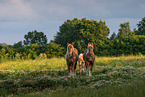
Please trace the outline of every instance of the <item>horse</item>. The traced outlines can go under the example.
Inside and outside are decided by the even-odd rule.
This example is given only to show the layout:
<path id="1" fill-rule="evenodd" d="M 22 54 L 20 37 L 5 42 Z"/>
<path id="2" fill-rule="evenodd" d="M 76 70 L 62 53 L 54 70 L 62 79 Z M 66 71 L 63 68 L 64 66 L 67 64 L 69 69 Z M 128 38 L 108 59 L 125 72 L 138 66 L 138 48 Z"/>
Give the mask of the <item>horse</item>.
<path id="1" fill-rule="evenodd" d="M 83 59 L 83 54 L 81 53 L 78 58 L 78 60 L 80 72 L 81 74 L 81 71 L 84 71 L 85 65 L 85 61 Z"/>
<path id="2" fill-rule="evenodd" d="M 88 70 L 89 72 L 89 76 L 92 76 L 92 71 L 95 60 L 95 55 L 93 51 L 93 43 L 91 44 L 88 43 L 88 47 L 84 52 L 84 57 L 83 57 L 85 62 L 86 70 L 86 75 L 88 75 Z"/>
<path id="3" fill-rule="evenodd" d="M 67 43 L 67 49 L 66 56 L 65 57 L 68 69 L 69 75 L 70 77 L 73 73 L 73 78 L 76 74 L 76 70 L 75 72 L 76 68 L 76 67 L 78 59 L 78 51 L 75 47 L 74 49 L 73 43 L 71 44 Z"/>

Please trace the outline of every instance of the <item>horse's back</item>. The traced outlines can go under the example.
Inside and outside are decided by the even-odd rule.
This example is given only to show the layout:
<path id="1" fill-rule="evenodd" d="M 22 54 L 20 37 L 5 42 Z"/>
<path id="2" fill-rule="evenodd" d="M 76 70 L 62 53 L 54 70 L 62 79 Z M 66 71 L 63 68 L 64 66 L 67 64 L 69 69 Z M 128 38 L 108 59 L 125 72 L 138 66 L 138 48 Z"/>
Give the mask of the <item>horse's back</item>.
<path id="1" fill-rule="evenodd" d="M 88 50 L 89 49 L 86 49 L 83 54 L 83 57 L 85 61 L 86 54 Z"/>
<path id="2" fill-rule="evenodd" d="M 75 47 L 74 50 L 74 51 L 78 56 L 78 51 Z"/>
<path id="3" fill-rule="evenodd" d="M 76 57 L 76 62 L 78 59 L 78 51 L 75 47 L 74 50 Z"/>

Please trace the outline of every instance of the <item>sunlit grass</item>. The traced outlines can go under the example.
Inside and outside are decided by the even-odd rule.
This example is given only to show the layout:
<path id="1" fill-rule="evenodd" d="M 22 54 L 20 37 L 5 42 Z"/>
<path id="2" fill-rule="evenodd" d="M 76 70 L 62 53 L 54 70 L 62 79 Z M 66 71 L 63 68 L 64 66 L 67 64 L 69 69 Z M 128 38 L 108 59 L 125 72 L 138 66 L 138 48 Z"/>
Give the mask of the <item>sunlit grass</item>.
<path id="1" fill-rule="evenodd" d="M 114 67 L 127 66 L 127 65 L 136 67 L 139 66 L 144 66 L 145 60 L 145 56 L 141 55 L 139 56 L 128 56 L 114 57 L 96 57 L 95 64 L 97 66 L 103 66 L 108 65 Z"/>
<path id="2" fill-rule="evenodd" d="M 40 58 L 33 60 L 28 59 L 30 60 L 22 60 L 12 61 L 8 61 L 0 63 L 0 70 L 42 70 L 50 68 L 53 69 L 61 69 L 63 70 L 67 68 L 66 62 L 64 58 L 59 58 L 43 59 L 38 59 Z M 107 66 L 105 65 L 114 66 L 124 66 L 128 65 L 133 66 L 139 66 L 137 65 L 141 66 L 144 65 L 145 61 L 145 56 L 123 56 L 119 57 L 96 57 L 95 64 L 94 66 Z"/>
<path id="3" fill-rule="evenodd" d="M 64 58 L 53 58 L 49 59 L 43 59 L 29 60 L 25 60 L 11 61 L 0 63 L 0 70 L 41 70 L 50 68 L 53 69 L 62 69 L 66 68 L 66 63 Z"/>
<path id="4" fill-rule="evenodd" d="M 109 91 L 106 87 L 113 87 L 111 92 L 118 89 L 118 86 L 127 85 L 131 83 L 127 81 L 129 80 L 133 80 L 137 78 L 144 78 L 145 72 L 145 56 L 142 55 L 138 56 L 132 56 L 110 57 L 96 57 L 95 63 L 93 68 L 92 77 L 88 77 L 85 72 L 84 72 L 80 74 L 78 66 L 77 65 L 76 75 L 74 78 L 70 77 L 68 77 L 68 74 L 66 62 L 65 58 L 54 58 L 46 59 L 38 58 L 34 60 L 22 60 L 8 61 L 4 61 L 0 63 L 0 87 L 3 87 L 5 91 L 3 94 L 4 95 L 10 92 L 11 93 L 16 92 L 22 96 L 24 92 L 29 93 L 29 94 L 25 96 L 32 95 L 29 97 L 41 96 L 46 97 L 48 96 L 50 91 L 52 91 L 57 94 L 61 94 L 62 93 L 63 96 L 67 96 L 63 94 L 67 92 L 69 96 L 71 90 L 75 93 L 76 93 L 75 88 L 82 93 L 84 91 L 91 91 L 86 95 L 91 96 L 93 96 L 89 93 L 92 93 L 94 97 L 94 95 L 100 95 L 102 92 L 101 88 L 102 89 L 109 93 Z M 93 93 L 92 88 L 97 89 L 99 89 L 93 94 Z M 80 90 L 83 88 L 77 88 L 80 87 L 84 87 L 86 86 L 88 87 L 83 89 L 85 90 Z M 9 89 L 8 88 L 9 91 L 4 87 L 13 87 Z M 38 90 L 44 89 L 47 91 L 37 91 Z M 63 91 L 57 91 L 59 87 Z M 85 97 L 85 95 L 81 94 L 79 95 Z M 51 97 L 57 96 L 54 94 L 51 95 L 55 95 Z M 69 88 L 66 91 L 65 88 Z M 121 92 L 127 92 L 125 91 L 127 90 L 123 91 Z M 32 92 L 30 91 L 35 91 L 37 92 Z M 129 87 L 132 89 L 134 88 Z M 135 86 L 138 87 L 140 86 Z"/>

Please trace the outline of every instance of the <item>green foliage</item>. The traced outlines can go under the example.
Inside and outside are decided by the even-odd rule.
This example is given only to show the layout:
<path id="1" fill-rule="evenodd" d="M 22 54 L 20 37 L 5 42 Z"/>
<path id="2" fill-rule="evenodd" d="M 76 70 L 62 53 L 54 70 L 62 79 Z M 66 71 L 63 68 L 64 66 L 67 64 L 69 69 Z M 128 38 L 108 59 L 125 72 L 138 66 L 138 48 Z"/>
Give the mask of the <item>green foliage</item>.
<path id="1" fill-rule="evenodd" d="M 0 50 L 4 47 L 0 45 Z"/>
<path id="2" fill-rule="evenodd" d="M 84 49 L 86 49 L 88 43 L 92 43 L 95 44 L 96 42 L 96 40 L 101 40 L 99 39 L 103 40 L 107 39 L 107 35 L 108 36 L 110 31 L 108 27 L 107 28 L 106 23 L 101 20 L 98 22 L 94 20 L 86 20 L 86 18 L 84 18 L 80 20 L 79 20 L 76 18 L 72 19 L 74 20 L 68 20 L 61 25 L 59 29 L 59 31 L 55 37 L 55 42 L 59 44 L 60 44 L 66 48 L 67 45 L 67 41 L 69 43 L 74 42 L 75 46 L 79 49 L 79 52 L 83 52 Z"/>
<path id="3" fill-rule="evenodd" d="M 136 80 L 138 79 L 134 80 L 131 82 L 130 83 L 132 84 L 126 84 L 118 86 L 119 85 L 112 86 L 114 87 L 110 86 L 102 87 L 98 89 L 85 87 L 81 87 L 70 89 L 71 88 L 60 90 L 56 90 L 58 91 L 53 92 L 46 94 L 47 95 L 49 95 L 49 97 L 67 97 L 69 95 L 73 96 L 72 95 L 74 96 L 72 97 L 144 97 L 145 88 L 143 84 L 144 84 L 144 79 Z M 42 95 L 40 92 L 39 95 L 40 93 L 43 97 L 43 94 L 47 93 L 46 91 L 41 93 L 43 93 Z M 33 92 L 33 96 L 37 94 L 38 96 L 37 92 L 36 94 L 34 93 Z M 26 95 L 29 97 L 30 97 L 30 95 Z"/>
<path id="4" fill-rule="evenodd" d="M 32 60 L 24 60 L 10 61 L 1 63 L 0 68 L 0 84 L 1 90 L 5 90 L 1 96 L 8 95 L 8 93 L 19 96 L 27 96 L 31 94 L 36 95 L 34 91 L 41 93 L 46 89 L 48 94 L 46 94 L 52 96 L 54 92 L 50 92 L 54 90 L 57 94 L 57 90 L 62 90 L 69 89 L 71 90 L 78 89 L 78 87 L 81 87 L 85 89 L 91 88 L 94 90 L 99 90 L 98 95 L 102 96 L 101 95 L 100 93 L 105 92 L 101 89 L 106 89 L 106 90 L 110 87 L 116 87 L 124 86 L 122 87 L 132 86 L 137 88 L 139 86 L 135 86 L 135 83 L 139 84 L 137 79 L 141 79 L 144 78 L 145 71 L 144 67 L 145 59 L 144 61 L 145 56 L 140 55 L 142 56 L 133 56 L 113 57 L 96 57 L 96 59 L 93 70 L 92 77 L 88 77 L 85 72 L 80 73 L 78 69 L 76 71 L 76 75 L 78 75 L 73 78 L 74 77 L 68 77 L 68 73 L 66 67 L 65 59 L 63 58 L 42 59 Z M 113 93 L 115 89 L 111 88 Z M 126 88 L 124 92 L 128 92 Z M 142 81 L 140 85 L 143 84 Z M 144 89 L 145 88 L 139 87 L 140 88 Z M 90 93 L 86 94 L 89 95 Z M 136 82 L 133 81 L 136 80 Z M 109 93 L 108 91 L 107 94 Z"/>
<path id="5" fill-rule="evenodd" d="M 7 59 L 6 50 L 7 49 L 3 48 L 0 50 L 0 59 Z"/>
<path id="6" fill-rule="evenodd" d="M 143 35 L 136 35 L 132 37 L 127 37 L 123 40 L 126 44 L 126 48 L 128 48 L 127 51 L 134 54 L 139 54 L 140 53 L 145 54 L 144 50 L 145 50 L 144 48 L 145 44 L 145 36 Z"/>
<path id="7" fill-rule="evenodd" d="M 120 28 L 118 33 L 117 38 L 122 40 L 123 39 L 127 36 L 131 37 L 132 36 L 135 34 L 132 32 L 131 32 L 129 24 L 129 22 L 124 22 L 126 23 L 120 24 Z"/>
<path id="8" fill-rule="evenodd" d="M 14 44 L 13 47 L 14 48 L 18 48 L 23 46 L 22 43 L 22 41 L 19 42 Z"/>
<path id="9" fill-rule="evenodd" d="M 0 43 L 0 46 L 5 47 L 9 45 L 5 43 Z"/>
<path id="10" fill-rule="evenodd" d="M 136 55 L 141 54 L 145 54 L 145 48 L 144 50 L 145 43 L 145 39 L 144 34 L 139 34 L 140 32 L 143 33 L 144 26 L 144 22 L 145 18 L 144 18 L 139 22 L 138 26 L 139 28 L 133 32 L 130 29 L 129 22 L 126 22 L 120 25 L 119 33 L 116 36 L 115 32 L 111 35 L 110 39 L 107 38 L 109 34 L 110 30 L 109 29 L 106 25 L 105 20 L 104 22 L 101 20 L 97 22 L 98 21 L 92 20 L 88 20 L 85 18 L 79 19 L 75 18 L 72 20 L 68 20 L 63 24 L 59 27 L 59 31 L 55 37 L 54 41 L 51 41 L 51 42 L 47 44 L 47 39 L 46 34 L 45 36 L 43 32 L 38 32 L 35 30 L 31 32 L 27 32 L 29 33 L 23 37 L 25 38 L 24 43 L 20 41 L 12 46 L 4 43 L 0 43 L 0 62 L 8 60 L 25 59 L 35 59 L 38 57 L 43 57 L 39 54 L 46 54 L 48 58 L 55 57 L 64 57 L 66 52 L 67 42 L 70 43 L 74 42 L 74 47 L 78 49 L 79 54 L 84 52 L 84 51 L 87 47 L 88 43 L 93 43 L 94 47 L 94 51 L 95 55 L 100 56 L 118 56 L 132 54 Z M 136 34 L 138 35 L 134 35 L 134 33 Z"/>
<path id="11" fill-rule="evenodd" d="M 37 44 L 31 44 L 31 46 L 28 46 L 28 45 L 24 47 L 23 57 L 27 59 L 34 59 L 38 56 L 36 55 L 39 55 L 40 50 L 39 52 L 40 49 L 38 48 L 41 47 Z"/>
<path id="12" fill-rule="evenodd" d="M 28 45 L 21 47 L 16 48 L 12 48 L 6 47 L 1 49 L 0 52 L 0 61 L 3 60 L 3 61 L 10 60 L 25 59 L 34 59 L 38 57 L 43 58 L 43 57 L 46 58 L 57 57 L 61 57 L 65 55 L 65 51 L 64 47 L 61 46 L 61 45 L 54 42 L 50 42 L 47 46 L 41 46 L 37 44 L 31 44 L 30 46 Z M 48 55 L 46 56 L 43 55 Z"/>
<path id="13" fill-rule="evenodd" d="M 46 46 L 47 42 L 47 39 L 46 34 L 45 36 L 43 32 L 38 32 L 35 30 L 36 31 L 28 32 L 28 34 L 24 36 L 25 40 L 24 41 L 24 45 L 27 45 L 36 44 L 36 43 L 41 46 Z"/>
<path id="14" fill-rule="evenodd" d="M 64 47 L 61 46 L 61 45 L 54 42 L 50 42 L 47 46 L 47 50 L 46 53 L 48 57 L 48 58 L 55 57 L 60 57 L 64 56 L 65 52 L 64 51 Z"/>
<path id="15" fill-rule="evenodd" d="M 116 35 L 114 31 L 110 38 L 110 40 L 114 40 L 116 37 Z"/>
<path id="16" fill-rule="evenodd" d="M 135 34 L 138 35 L 145 35 L 145 17 L 141 19 L 143 20 L 141 21 L 136 25 L 138 26 L 138 30 L 136 30 Z"/>
<path id="17" fill-rule="evenodd" d="M 15 55 L 15 52 L 13 48 L 7 48 L 7 53 L 6 54 L 8 58 L 13 59 L 14 59 Z"/>

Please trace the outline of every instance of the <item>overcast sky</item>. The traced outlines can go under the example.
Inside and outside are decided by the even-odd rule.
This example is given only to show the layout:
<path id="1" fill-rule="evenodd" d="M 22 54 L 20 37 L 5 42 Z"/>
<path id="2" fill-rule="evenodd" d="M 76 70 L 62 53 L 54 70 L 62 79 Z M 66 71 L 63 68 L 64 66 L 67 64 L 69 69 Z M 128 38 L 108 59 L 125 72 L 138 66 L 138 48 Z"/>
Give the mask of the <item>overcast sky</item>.
<path id="1" fill-rule="evenodd" d="M 68 19 L 72 20 L 72 19 L 76 18 L 80 19 L 82 18 L 86 18 L 90 20 L 94 20 L 99 21 L 100 19 L 106 22 L 106 24 L 109 28 L 110 30 L 110 34 L 111 36 L 113 32 L 118 33 L 118 31 L 120 23 L 129 22 L 130 24 L 131 29 L 137 28 L 137 24 L 141 21 L 144 16 L 145 18 L 145 0 L 0 0 L 0 43 L 5 43 L 13 45 L 13 44 L 24 40 L 24 35 L 31 31 L 37 30 L 38 32 L 42 32 L 46 35 L 47 35 L 48 42 L 54 39 L 54 37 L 59 30 L 59 26 L 60 26 Z"/>

